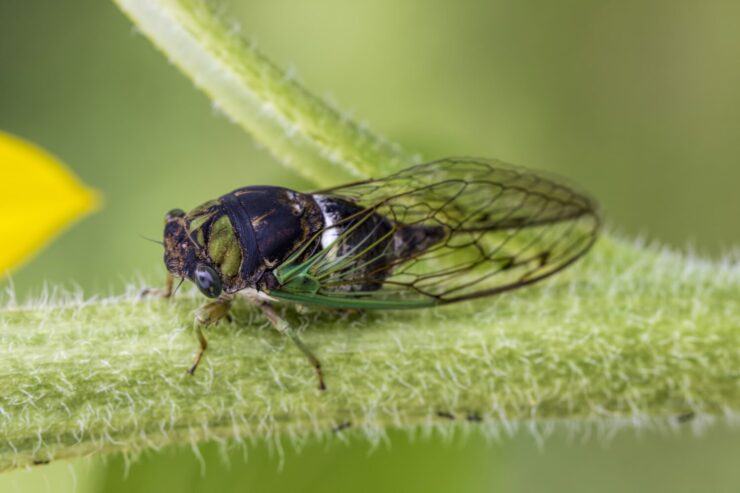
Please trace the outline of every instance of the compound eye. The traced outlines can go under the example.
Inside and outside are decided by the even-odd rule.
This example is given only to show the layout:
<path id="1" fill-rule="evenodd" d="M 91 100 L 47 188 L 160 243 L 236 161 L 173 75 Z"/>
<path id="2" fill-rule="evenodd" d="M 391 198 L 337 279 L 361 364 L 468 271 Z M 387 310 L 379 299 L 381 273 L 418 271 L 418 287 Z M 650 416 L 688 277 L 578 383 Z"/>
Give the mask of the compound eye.
<path id="1" fill-rule="evenodd" d="M 166 214 L 165 219 L 166 221 L 170 221 L 177 218 L 181 218 L 185 216 L 187 214 L 182 209 L 176 208 L 171 210 Z"/>
<path id="2" fill-rule="evenodd" d="M 201 292 L 206 296 L 210 298 L 216 298 L 221 294 L 222 288 L 220 277 L 216 271 L 207 265 L 199 264 L 196 268 L 194 274 L 194 281 Z"/>

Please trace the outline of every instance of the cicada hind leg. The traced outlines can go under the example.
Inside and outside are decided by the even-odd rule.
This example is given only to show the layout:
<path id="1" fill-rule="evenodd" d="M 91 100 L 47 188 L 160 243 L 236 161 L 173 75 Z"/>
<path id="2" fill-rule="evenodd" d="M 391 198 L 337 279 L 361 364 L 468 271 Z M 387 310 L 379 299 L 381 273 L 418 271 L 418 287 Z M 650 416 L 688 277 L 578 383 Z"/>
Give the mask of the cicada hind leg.
<path id="1" fill-rule="evenodd" d="M 305 344 L 287 321 L 282 318 L 275 310 L 273 306 L 267 302 L 260 302 L 259 306 L 274 328 L 283 335 L 288 336 L 298 348 L 308 359 L 315 371 L 318 381 L 318 386 L 319 390 L 326 390 L 320 361 L 310 349 Z"/>

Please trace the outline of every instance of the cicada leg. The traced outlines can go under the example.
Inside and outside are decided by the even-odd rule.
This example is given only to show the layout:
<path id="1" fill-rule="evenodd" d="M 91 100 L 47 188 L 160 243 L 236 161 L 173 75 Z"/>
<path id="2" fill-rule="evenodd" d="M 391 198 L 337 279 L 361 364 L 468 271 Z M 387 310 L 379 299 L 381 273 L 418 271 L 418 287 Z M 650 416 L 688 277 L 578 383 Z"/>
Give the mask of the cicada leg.
<path id="1" fill-rule="evenodd" d="M 173 292 L 174 280 L 174 276 L 168 271 L 166 279 L 165 289 L 155 288 L 145 288 L 139 293 L 139 297 L 143 298 L 150 295 L 157 296 L 168 299 L 172 296 Z"/>
<path id="2" fill-rule="evenodd" d="M 319 390 L 326 390 L 320 361 L 308 347 L 304 343 L 299 336 L 287 322 L 277 314 L 272 305 L 266 302 L 263 302 L 258 304 L 275 329 L 283 335 L 288 336 L 298 348 L 308 359 L 311 365 L 314 367 L 318 381 Z"/>
<path id="3" fill-rule="evenodd" d="M 191 376 L 194 373 L 202 359 L 204 353 L 208 345 L 207 341 L 201 328 L 213 325 L 225 318 L 230 321 L 231 319 L 229 312 L 232 300 L 230 296 L 222 296 L 216 300 L 203 305 L 197 310 L 194 323 L 196 335 L 199 342 L 199 349 L 192 365 L 188 372 Z"/>

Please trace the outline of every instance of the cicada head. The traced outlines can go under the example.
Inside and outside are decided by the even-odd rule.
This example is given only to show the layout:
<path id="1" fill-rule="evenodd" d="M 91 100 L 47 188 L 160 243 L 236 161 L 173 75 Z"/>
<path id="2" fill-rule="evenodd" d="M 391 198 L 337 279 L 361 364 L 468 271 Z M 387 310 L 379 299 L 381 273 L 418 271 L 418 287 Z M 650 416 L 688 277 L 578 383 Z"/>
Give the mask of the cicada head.
<path id="1" fill-rule="evenodd" d="M 242 256 L 239 242 L 229 219 L 217 201 L 210 201 L 186 213 L 179 209 L 174 209 L 165 216 L 164 243 L 165 249 L 164 260 L 168 271 L 175 276 L 189 279 L 194 282 L 203 294 L 212 298 L 218 297 L 222 291 L 233 292 L 243 287 L 239 275 L 239 268 Z"/>
<path id="2" fill-rule="evenodd" d="M 164 256 L 165 264 L 169 272 L 178 277 L 187 278 L 194 282 L 203 294 L 211 298 L 216 298 L 221 294 L 223 287 L 220 274 L 212 265 L 211 261 L 197 243 L 193 241 L 190 229 L 190 221 L 185 212 L 179 209 L 173 209 L 166 215 L 165 220 L 164 240 L 165 252 Z"/>
<path id="3" fill-rule="evenodd" d="M 164 260 L 167 270 L 175 276 L 183 278 L 192 278 L 197 262 L 196 247 L 191 240 L 188 229 L 188 224 L 186 213 L 180 209 L 173 209 L 167 213 L 165 217 L 164 240 Z"/>

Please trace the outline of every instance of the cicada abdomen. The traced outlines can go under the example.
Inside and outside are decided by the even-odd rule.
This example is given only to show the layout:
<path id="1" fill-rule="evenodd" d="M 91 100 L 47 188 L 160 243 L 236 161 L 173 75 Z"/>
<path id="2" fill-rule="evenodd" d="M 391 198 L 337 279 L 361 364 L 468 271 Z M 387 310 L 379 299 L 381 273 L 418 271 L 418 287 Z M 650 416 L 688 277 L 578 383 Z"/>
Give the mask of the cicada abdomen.
<path id="1" fill-rule="evenodd" d="M 338 196 L 316 194 L 312 196 L 318 204 L 322 212 L 324 223 L 320 236 L 322 249 L 320 256 L 323 266 L 315 271 L 318 278 L 323 278 L 322 288 L 338 292 L 345 291 L 363 292 L 380 289 L 392 270 L 393 265 L 397 262 L 424 251 L 444 237 L 444 229 L 438 226 L 412 226 L 393 221 L 370 208 L 366 208 Z"/>

